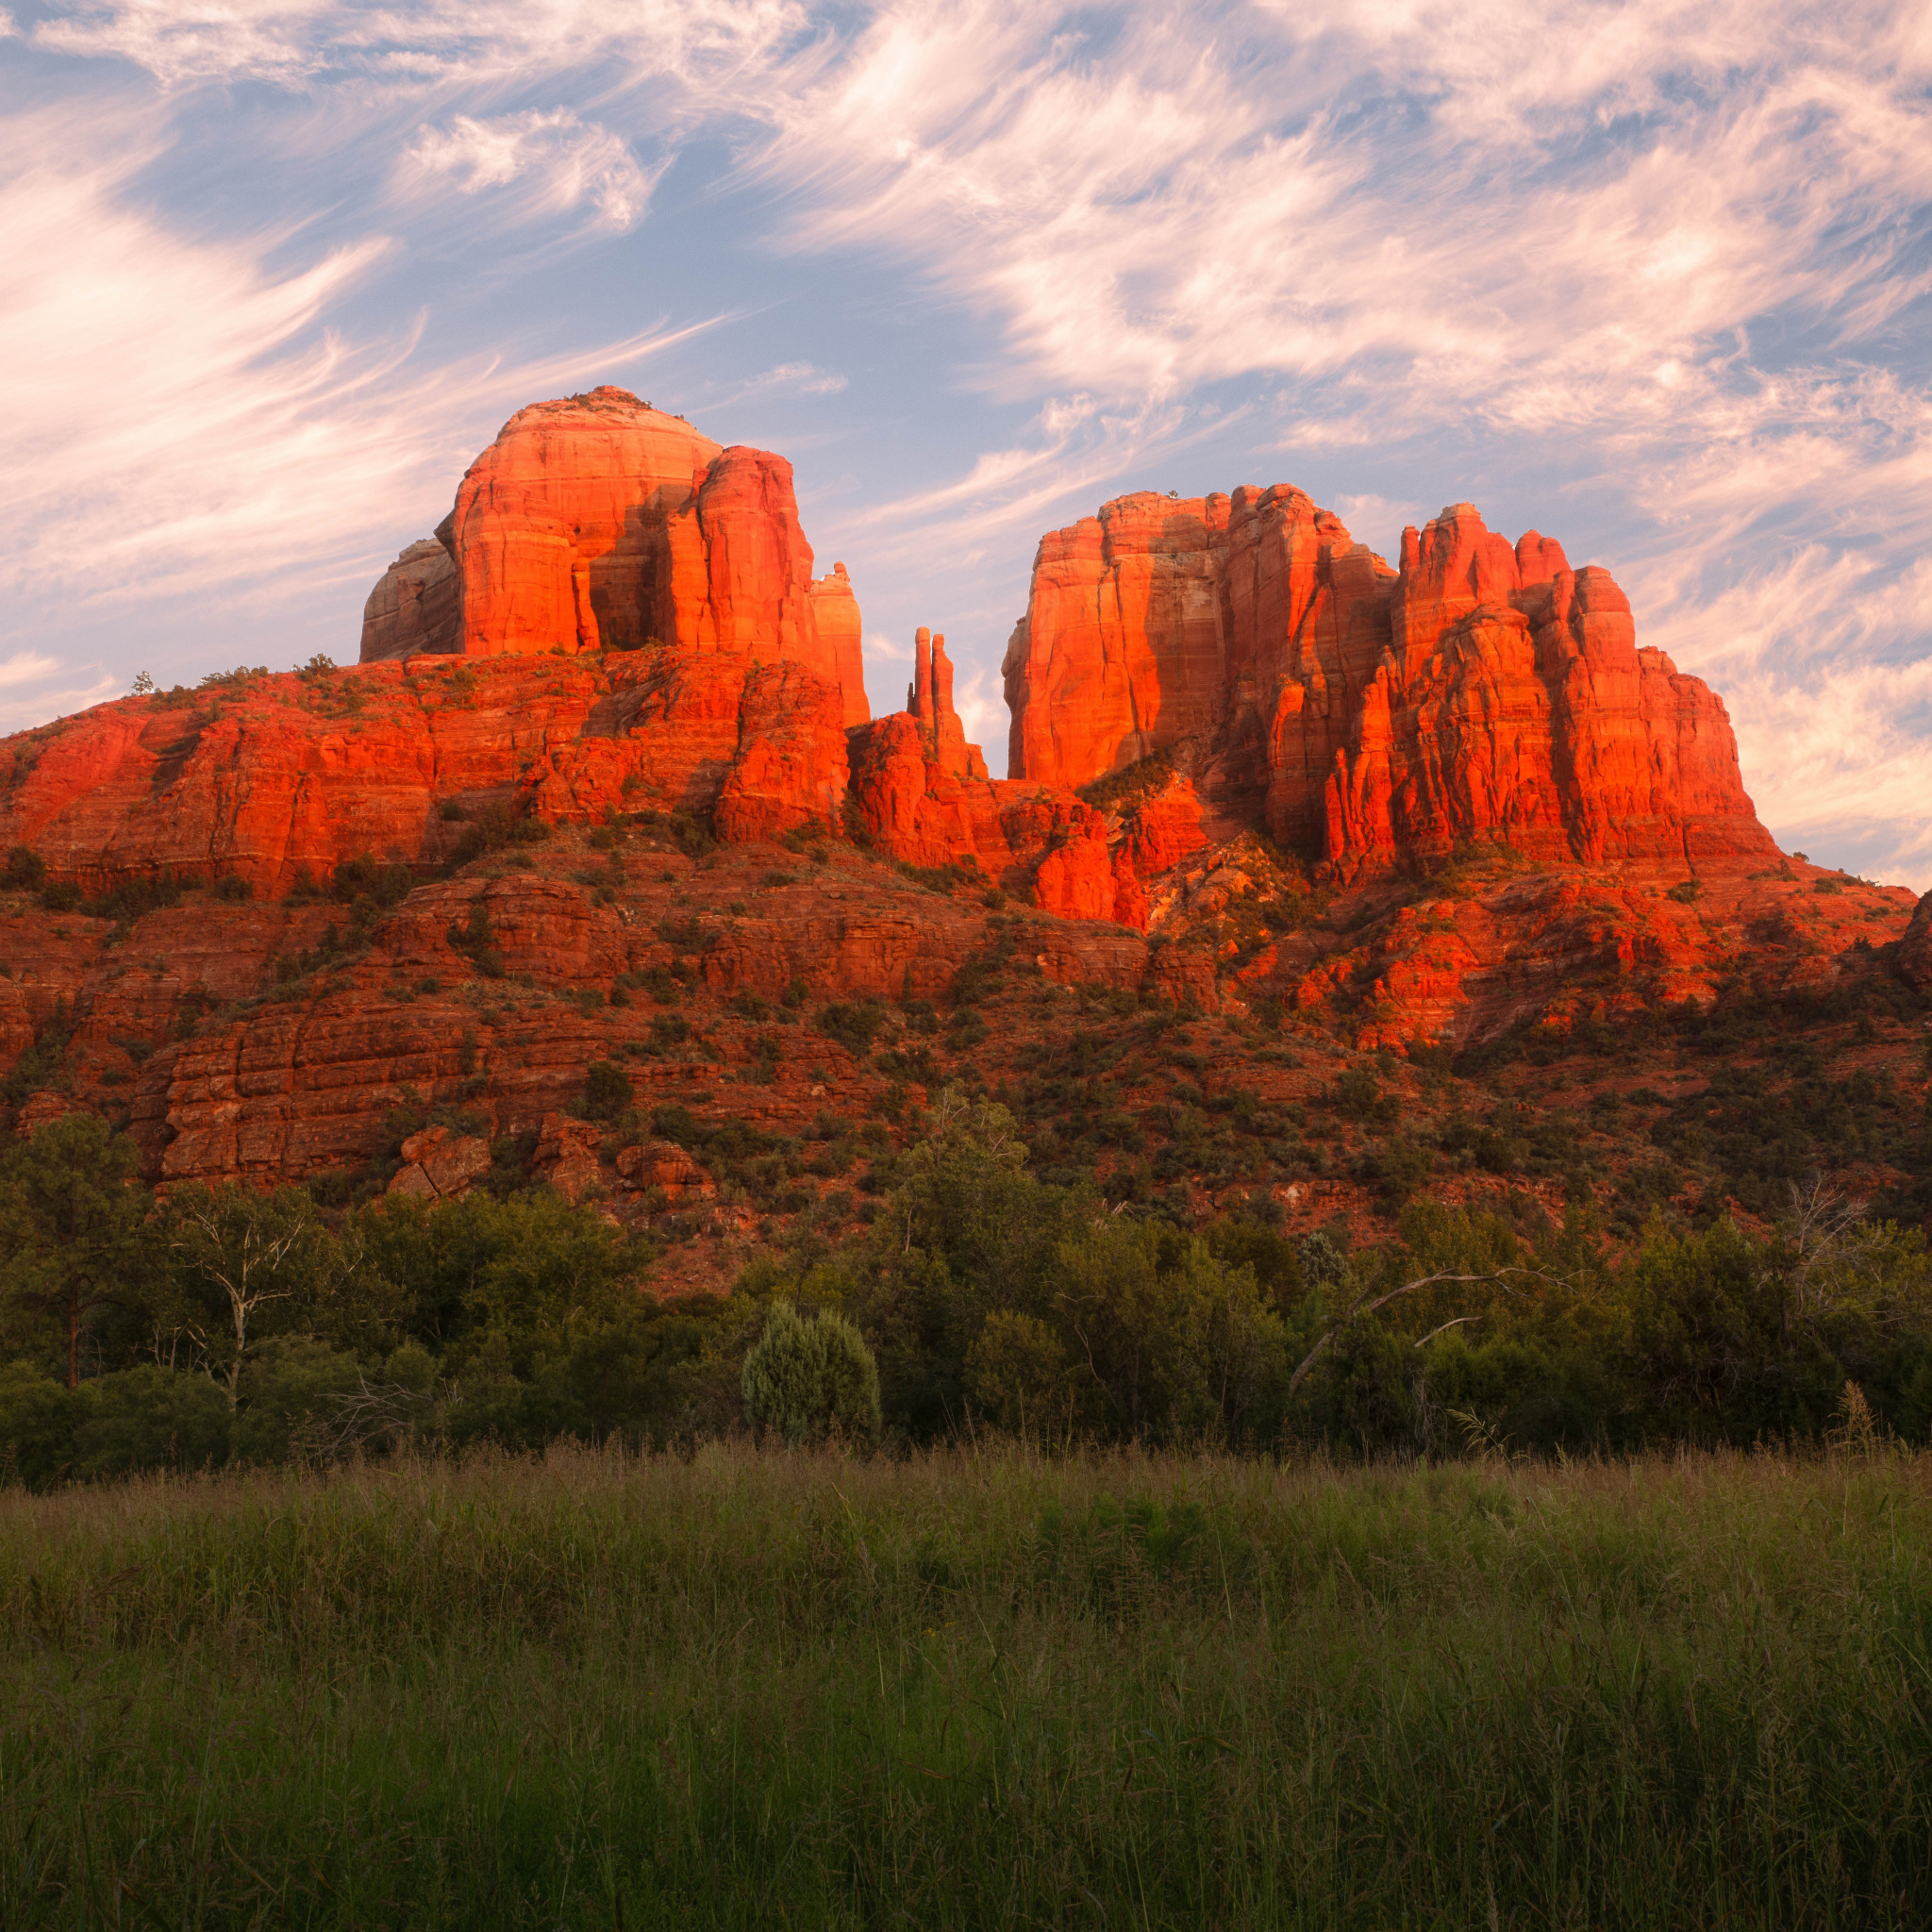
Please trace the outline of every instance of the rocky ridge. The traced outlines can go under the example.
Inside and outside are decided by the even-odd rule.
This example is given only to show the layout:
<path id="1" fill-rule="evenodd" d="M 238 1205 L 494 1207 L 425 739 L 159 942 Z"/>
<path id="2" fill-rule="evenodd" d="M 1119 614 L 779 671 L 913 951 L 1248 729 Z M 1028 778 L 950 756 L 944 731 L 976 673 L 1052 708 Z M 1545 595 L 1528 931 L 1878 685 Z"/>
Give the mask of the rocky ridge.
<path id="1" fill-rule="evenodd" d="M 1005 659 L 1013 775 L 1079 787 L 1155 755 L 1185 753 L 1208 791 L 1288 850 L 1343 875 L 1496 837 L 1540 858 L 1676 864 L 1772 857 L 1774 849 L 1741 788 L 1734 736 L 1720 700 L 1659 652 L 1637 647 L 1629 603 L 1604 570 L 1571 570 L 1560 545 L 1531 531 L 1510 546 L 1466 503 L 1405 534 L 1394 570 L 1298 490 L 1280 487 L 1185 500 L 1133 494 L 1041 541 L 1026 614 L 1015 628 Z"/>
<path id="2" fill-rule="evenodd" d="M 1513 1037 L 1562 1040 L 1753 984 L 1813 997 L 1871 981 L 1925 990 L 1926 908 L 1778 853 L 1750 808 L 1721 702 L 1636 640 L 1622 592 L 1535 532 L 1509 546 L 1463 504 L 1407 537 L 1393 570 L 1295 490 L 1124 499 L 1041 542 L 1028 609 L 1007 655 L 1014 777 L 993 780 L 957 715 L 944 638 L 921 629 L 905 709 L 872 718 L 860 677 L 858 605 L 844 566 L 816 578 L 782 458 L 718 444 L 622 391 L 523 409 L 471 468 L 436 539 L 409 546 L 370 594 L 358 667 L 240 673 L 104 706 L 0 743 L 0 838 L 15 890 L 0 906 L 0 1064 L 21 1125 L 78 1104 L 125 1119 L 155 1179 L 325 1180 L 356 1174 L 429 1199 L 482 1183 L 509 1157 L 628 1218 L 749 1231 L 759 1220 L 716 1178 L 759 1139 L 803 1147 L 827 1120 L 828 1174 L 777 1190 L 797 1208 L 840 1192 L 838 1151 L 901 1133 L 936 1080 L 1010 1087 L 1038 1042 L 1074 1041 L 1098 1013 L 1200 1012 L 1224 1043 L 1209 1076 L 1273 1109 L 1307 1107 L 1317 1089 L 1292 1039 L 1403 1059 Z M 668 1108 L 691 1128 L 622 1141 L 575 1114 L 593 1062 L 623 1066 L 646 1119 Z M 1143 1080 L 1106 1076 L 1118 1159 L 1179 1117 Z M 1346 1183 L 1303 1176 L 1290 1208 L 1331 1212 Z M 984 1045 L 982 984 L 1006 985 L 1005 1037 Z M 734 1121 L 736 1156 L 698 1157 Z"/>

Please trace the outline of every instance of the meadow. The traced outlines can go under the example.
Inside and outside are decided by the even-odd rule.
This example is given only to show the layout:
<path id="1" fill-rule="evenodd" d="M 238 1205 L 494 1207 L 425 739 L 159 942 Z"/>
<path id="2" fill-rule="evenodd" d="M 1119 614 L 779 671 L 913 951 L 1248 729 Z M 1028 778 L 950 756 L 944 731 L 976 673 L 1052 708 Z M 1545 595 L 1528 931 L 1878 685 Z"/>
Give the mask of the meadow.
<path id="1" fill-rule="evenodd" d="M 1713 1449 L 1622 1459 L 1330 1462 L 1120 1449 L 1052 1457 L 1004 1442 L 871 1457 L 712 1441 L 685 1456 L 571 1445 L 302 1471 L 286 1467 L 0 1493 L 0 1613 L 8 1633 L 0 1724 L 0 1921 L 8 1926 L 1583 1927 L 1923 1926 L 1932 1913 L 1932 1459 L 1857 1430 L 1805 1455 Z"/>

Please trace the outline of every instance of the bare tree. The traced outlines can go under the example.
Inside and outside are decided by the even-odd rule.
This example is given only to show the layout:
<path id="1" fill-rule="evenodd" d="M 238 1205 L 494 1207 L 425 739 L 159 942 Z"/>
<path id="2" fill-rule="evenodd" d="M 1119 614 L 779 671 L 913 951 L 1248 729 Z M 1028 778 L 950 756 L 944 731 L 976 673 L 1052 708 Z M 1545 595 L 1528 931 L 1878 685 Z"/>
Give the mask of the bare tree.
<path id="1" fill-rule="evenodd" d="M 1341 1314 L 1335 1319 L 1317 1341 L 1291 1375 L 1287 1392 L 1291 1399 L 1316 1362 L 1340 1333 L 1351 1324 L 1371 1315 L 1396 1299 L 1429 1287 L 1448 1283 L 1471 1284 L 1492 1283 L 1508 1290 L 1508 1277 L 1520 1277 L 1552 1283 L 1557 1279 L 1536 1269 L 1507 1268 L 1484 1274 L 1465 1274 L 1442 1271 L 1398 1285 L 1369 1300 L 1370 1287 L 1361 1288 Z M 1446 1328 L 1478 1317 L 1470 1314 L 1441 1324 L 1423 1341 L 1427 1341 Z"/>
<path id="2" fill-rule="evenodd" d="M 1781 1285 L 1782 1339 L 1789 1343 L 1794 1323 L 1805 1324 L 1826 1310 L 1841 1295 L 1843 1268 L 1857 1261 L 1864 1229 L 1866 1203 L 1851 1199 L 1814 1171 L 1804 1182 L 1789 1182 L 1790 1216 L 1780 1228 L 1781 1238 L 1765 1278 L 1776 1278 Z"/>
<path id="3" fill-rule="evenodd" d="M 199 1291 L 182 1324 L 216 1363 L 226 1357 L 223 1374 L 231 1405 L 238 1399 L 240 1374 L 249 1350 L 251 1329 L 263 1308 L 295 1296 L 308 1287 L 318 1229 L 306 1206 L 287 1189 L 273 1196 L 254 1196 L 231 1186 L 185 1190 L 169 1200 L 172 1247 L 190 1290 Z"/>

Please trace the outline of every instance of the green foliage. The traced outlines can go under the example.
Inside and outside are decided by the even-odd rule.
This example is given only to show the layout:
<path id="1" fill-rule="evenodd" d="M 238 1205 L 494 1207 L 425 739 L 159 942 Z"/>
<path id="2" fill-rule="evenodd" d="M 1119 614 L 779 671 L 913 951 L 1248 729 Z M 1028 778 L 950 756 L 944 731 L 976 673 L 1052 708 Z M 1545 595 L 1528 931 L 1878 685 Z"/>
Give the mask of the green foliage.
<path id="1" fill-rule="evenodd" d="M 821 1008 L 814 1021 L 818 1029 L 858 1058 L 865 1056 L 889 1019 L 888 1009 L 879 1001 L 869 1000 L 861 1002 L 830 1004 Z"/>
<path id="2" fill-rule="evenodd" d="M 205 1364 L 225 1382 L 232 1405 L 252 1348 L 272 1334 L 286 1333 L 326 1318 L 347 1255 L 322 1225 L 309 1194 L 288 1186 L 263 1195 L 228 1183 L 213 1189 L 195 1183 L 171 1192 L 156 1230 L 172 1262 L 172 1291 L 156 1315 L 159 1330 L 187 1337 Z"/>
<path id="3" fill-rule="evenodd" d="M 1670 888 L 1665 895 L 1668 899 L 1680 903 L 1688 904 L 1694 903 L 1702 894 L 1702 881 L 1693 877 L 1682 881 Z"/>
<path id="4" fill-rule="evenodd" d="M 0 1094 L 16 1107 L 36 1090 L 67 1091 L 71 1084 L 64 1072 L 64 1062 L 73 1029 L 71 1015 L 64 1000 L 58 1000 L 54 1011 L 36 1031 L 33 1044 L 22 1054 L 0 1084 Z"/>
<path id="5" fill-rule="evenodd" d="M 240 1379 L 233 1440 L 236 1458 L 250 1463 L 280 1463 L 331 1440 L 346 1406 L 366 1388 L 365 1372 L 356 1355 L 308 1334 L 287 1334 L 271 1340 L 252 1354 Z"/>
<path id="6" fill-rule="evenodd" d="M 466 824 L 451 855 L 450 865 L 458 868 L 477 858 L 514 844 L 525 845 L 544 842 L 554 835 L 549 823 L 528 816 L 519 816 L 503 801 L 492 801 Z"/>
<path id="7" fill-rule="evenodd" d="M 73 1441 L 72 1474 L 82 1479 L 104 1479 L 159 1470 L 192 1471 L 219 1466 L 228 1458 L 231 1432 L 230 1406 L 222 1391 L 204 1376 L 173 1373 L 154 1363 L 92 1379 L 82 1385 L 82 1411 Z"/>
<path id="8" fill-rule="evenodd" d="M 191 882 L 166 870 L 154 876 L 128 878 L 100 893 L 81 900 L 79 908 L 89 916 L 109 920 L 125 926 L 151 912 L 176 907 Z M 244 897 L 249 893 L 245 883 L 238 880 Z"/>
<path id="9" fill-rule="evenodd" d="M 415 875 L 408 866 L 399 861 L 382 862 L 367 853 L 346 859 L 334 868 L 330 882 L 330 895 L 341 903 L 373 911 L 400 904 L 415 885 Z"/>
<path id="10" fill-rule="evenodd" d="M 880 1420 L 879 1376 L 873 1354 L 851 1323 L 835 1311 L 822 1308 L 811 1322 L 802 1320 L 790 1301 L 773 1305 L 758 1340 L 745 1357 L 741 1381 L 746 1412 L 757 1427 L 771 1430 L 793 1446 L 821 1441 L 830 1433 L 849 1441 L 870 1441 L 877 1435 Z"/>
<path id="11" fill-rule="evenodd" d="M 70 1388 L 78 1383 L 83 1343 L 107 1310 L 135 1302 L 150 1271 L 150 1245 L 144 1224 L 148 1198 L 135 1179 L 135 1149 L 93 1115 L 70 1112 L 0 1154 L 0 1288 L 9 1318 L 23 1321 L 42 1359 L 63 1360 Z"/>
<path id="12" fill-rule="evenodd" d="M 965 887 L 984 887 L 984 876 L 976 867 L 952 862 L 940 866 L 921 866 L 904 860 L 895 862 L 895 870 L 902 876 L 941 896 L 949 896 Z"/>
<path id="13" fill-rule="evenodd" d="M 1092 781 L 1078 790 L 1077 795 L 1097 811 L 1127 813 L 1165 788 L 1175 774 L 1172 753 L 1163 749 Z"/>
<path id="14" fill-rule="evenodd" d="M 632 1081 L 620 1066 L 607 1060 L 591 1062 L 588 1069 L 583 1102 L 585 1116 L 591 1120 L 614 1122 L 628 1110 L 632 1103 Z"/>
<path id="15" fill-rule="evenodd" d="M 29 847 L 22 844 L 11 848 L 8 856 L 5 876 L 5 883 L 11 889 L 34 891 L 40 891 L 45 885 L 47 869 L 43 858 Z"/>
<path id="16" fill-rule="evenodd" d="M 1304 1237 L 1297 1250 L 1298 1270 L 1301 1282 L 1310 1290 L 1334 1291 L 1348 1279 L 1348 1267 L 1346 1259 L 1330 1236 L 1320 1228 Z"/>
<path id="17" fill-rule="evenodd" d="M 28 1362 L 16 1362 L 0 1369 L 0 1481 L 21 1484 L 30 1489 L 45 1489 L 73 1473 L 73 1437 L 85 1409 L 83 1397 Z"/>

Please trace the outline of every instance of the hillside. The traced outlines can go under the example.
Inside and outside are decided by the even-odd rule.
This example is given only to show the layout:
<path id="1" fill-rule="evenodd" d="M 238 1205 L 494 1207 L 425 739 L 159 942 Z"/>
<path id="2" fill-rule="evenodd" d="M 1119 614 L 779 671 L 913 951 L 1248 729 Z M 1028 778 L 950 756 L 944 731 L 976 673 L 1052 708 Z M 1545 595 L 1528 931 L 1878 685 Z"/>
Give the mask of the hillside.
<path id="1" fill-rule="evenodd" d="M 299 1182 L 330 1207 L 390 1187 L 428 1193 L 546 1179 L 668 1243 L 663 1284 L 723 1286 L 755 1246 L 805 1215 L 829 1235 L 864 1218 L 941 1087 L 999 1097 L 1022 1118 L 1036 1167 L 1190 1221 L 1217 1208 L 1361 1230 L 1418 1190 L 1560 1220 L 1568 1203 L 1631 1229 L 1652 1212 L 1768 1214 L 1813 1169 L 1915 1222 L 1932 1212 L 1926 1117 L 1932 907 L 1779 852 L 1753 812 L 1720 699 L 1637 641 L 1616 585 L 1532 532 L 1511 546 L 1455 505 L 1385 564 L 1296 491 L 1124 500 L 1041 541 L 1029 607 L 1007 657 L 1014 776 L 992 781 L 954 710 L 944 640 L 922 631 L 906 709 L 872 719 L 858 676 L 858 602 L 843 565 L 816 577 L 782 458 L 718 445 L 619 391 L 522 410 L 467 474 L 443 527 L 402 556 L 372 591 L 358 665 L 235 673 L 113 702 L 0 742 L 0 1070 L 15 1132 L 80 1107 L 128 1129 L 152 1181 Z"/>

